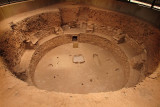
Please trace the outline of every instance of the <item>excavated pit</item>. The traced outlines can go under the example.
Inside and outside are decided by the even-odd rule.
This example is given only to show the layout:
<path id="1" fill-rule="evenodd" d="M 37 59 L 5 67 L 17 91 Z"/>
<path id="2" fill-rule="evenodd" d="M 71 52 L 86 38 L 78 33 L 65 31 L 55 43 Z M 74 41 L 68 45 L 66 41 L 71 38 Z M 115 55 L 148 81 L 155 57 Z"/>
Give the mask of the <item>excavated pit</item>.
<path id="1" fill-rule="evenodd" d="M 146 23 L 132 17 L 106 10 L 101 10 L 96 8 L 80 6 L 70 6 L 47 11 L 42 13 L 36 13 L 19 21 L 10 23 L 10 30 L 7 31 L 0 36 L 0 54 L 5 60 L 11 72 L 18 78 L 40 89 L 59 92 L 79 94 L 94 93 L 113 91 L 119 90 L 123 88 L 134 87 L 146 77 L 153 73 L 157 66 L 159 61 L 160 55 L 159 51 L 160 47 L 160 43 L 159 42 L 160 38 L 158 35 L 160 34 L 159 30 Z"/>

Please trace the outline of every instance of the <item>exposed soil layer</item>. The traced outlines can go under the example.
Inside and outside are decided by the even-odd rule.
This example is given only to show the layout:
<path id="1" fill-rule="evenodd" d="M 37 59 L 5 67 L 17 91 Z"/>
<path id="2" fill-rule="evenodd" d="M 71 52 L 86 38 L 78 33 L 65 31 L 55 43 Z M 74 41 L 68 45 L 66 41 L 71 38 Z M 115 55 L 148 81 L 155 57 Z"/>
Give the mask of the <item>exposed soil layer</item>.
<path id="1" fill-rule="evenodd" d="M 119 105 L 120 103 L 113 104 L 115 100 L 129 98 L 127 102 L 131 103 L 133 97 L 135 101 L 142 99 L 140 104 L 138 106 L 144 106 L 144 102 L 148 107 L 155 107 L 160 105 L 158 101 L 160 99 L 158 95 L 160 95 L 158 91 L 160 87 L 158 87 L 159 75 L 159 68 L 158 64 L 160 60 L 160 31 L 156 28 L 144 22 L 129 16 L 111 11 L 99 9 L 93 7 L 77 5 L 58 5 L 56 9 L 55 6 L 29 12 L 19 20 L 15 21 L 10 20 L 1 22 L 2 25 L 8 23 L 6 29 L 1 30 L 0 43 L 0 54 L 4 60 L 1 59 L 1 67 L 0 80 L 2 84 L 0 91 L 2 93 L 0 97 L 4 97 L 4 102 L 9 101 L 16 98 L 11 96 L 12 99 L 7 99 L 8 97 L 6 92 L 10 92 L 9 89 L 18 90 L 24 88 L 24 91 L 19 91 L 15 92 L 15 96 L 21 98 L 25 97 L 24 102 L 27 102 L 30 98 L 28 93 L 35 91 L 35 94 L 47 98 L 59 99 L 63 97 L 65 101 L 69 101 L 67 97 L 76 97 L 74 100 L 78 101 L 86 98 L 88 102 L 92 101 L 94 96 L 96 95 L 96 101 L 100 101 L 97 105 L 102 107 L 107 104 L 104 100 L 110 97 L 104 97 L 104 95 L 111 96 L 110 104 Z M 84 56 L 83 63 L 74 63 L 73 58 L 74 55 Z M 85 96 L 79 94 L 85 94 L 87 93 L 97 93 Z M 38 102 L 35 105 L 31 102 L 28 106 L 37 106 Z M 50 105 L 50 102 L 44 102 L 44 106 Z M 145 86 L 138 86 L 139 81 L 140 82 Z M 19 103 L 12 106 L 23 106 Z M 40 89 L 48 90 L 47 93 Z M 103 96 L 100 92 L 106 92 Z M 6 104 L 7 107 L 14 102 L 9 103 L 11 104 Z M 75 104 L 81 106 L 80 102 Z M 90 104 L 84 103 L 88 106 L 92 106 Z M 19 15 L 12 18 L 15 19 L 17 16 L 19 19 Z M 105 105 L 103 105 L 101 101 L 104 101 Z M 153 101 L 157 103 L 148 103 Z M 134 102 L 132 105 L 137 106 Z M 118 94 L 118 98 L 114 97 Z M 36 96 L 30 95 L 33 96 L 36 100 Z M 42 100 L 40 96 L 39 101 Z M 10 70 L 14 75 L 9 72 Z M 153 72 L 157 69 L 157 72 Z M 108 92 L 108 91 L 113 91 L 115 92 Z M 80 95 L 74 95 L 75 93 Z M 59 107 L 61 104 L 57 104 Z M 0 102 L 4 106 L 4 104 Z"/>

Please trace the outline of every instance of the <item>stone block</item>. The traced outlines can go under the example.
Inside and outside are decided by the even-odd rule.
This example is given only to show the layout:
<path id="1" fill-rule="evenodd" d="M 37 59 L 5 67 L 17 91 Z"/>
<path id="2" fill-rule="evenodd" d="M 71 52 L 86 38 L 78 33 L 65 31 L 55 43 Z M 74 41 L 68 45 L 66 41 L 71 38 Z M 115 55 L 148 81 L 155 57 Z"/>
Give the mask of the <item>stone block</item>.
<path id="1" fill-rule="evenodd" d="M 73 63 L 84 63 L 85 61 L 84 57 L 80 54 L 81 55 L 74 55 L 73 58 Z"/>

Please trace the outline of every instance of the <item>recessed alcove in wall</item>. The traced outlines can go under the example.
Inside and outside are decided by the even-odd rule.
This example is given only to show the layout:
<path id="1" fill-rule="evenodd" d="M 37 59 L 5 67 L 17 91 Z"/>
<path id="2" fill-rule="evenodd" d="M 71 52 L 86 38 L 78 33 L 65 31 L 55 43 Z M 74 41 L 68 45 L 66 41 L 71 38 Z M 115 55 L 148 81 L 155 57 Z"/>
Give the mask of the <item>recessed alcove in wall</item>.
<path id="1" fill-rule="evenodd" d="M 78 37 L 76 36 L 72 36 L 72 41 L 77 41 L 78 39 Z"/>

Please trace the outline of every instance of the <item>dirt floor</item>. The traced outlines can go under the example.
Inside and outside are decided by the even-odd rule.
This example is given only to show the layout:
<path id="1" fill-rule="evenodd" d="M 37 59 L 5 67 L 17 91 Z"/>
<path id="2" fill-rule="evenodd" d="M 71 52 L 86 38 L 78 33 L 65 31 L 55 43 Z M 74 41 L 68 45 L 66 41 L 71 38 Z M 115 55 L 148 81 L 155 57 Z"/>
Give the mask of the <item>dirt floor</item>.
<path id="1" fill-rule="evenodd" d="M 20 14 L 0 22 L 4 27 L 0 27 L 0 103 L 0 107 L 83 107 L 103 107 L 110 106 L 115 107 L 119 106 L 124 107 L 160 107 L 160 65 L 158 65 L 160 60 L 160 41 L 160 31 L 156 28 L 144 22 L 130 16 L 107 10 L 99 9 L 90 6 L 86 6 L 69 3 L 63 3 Z"/>
<path id="2" fill-rule="evenodd" d="M 93 45 L 81 43 L 78 44 L 78 48 L 73 48 L 73 43 L 63 45 L 56 48 L 50 51 L 42 58 L 37 66 L 34 77 L 35 82 L 36 86 L 42 89 L 53 91 L 62 92 L 72 93 L 76 93 L 80 94 L 85 93 L 101 92 L 112 91 L 117 90 L 121 88 L 125 85 L 124 79 L 124 73 L 122 68 L 109 51 L 105 50 L 102 48 Z M 84 63 L 75 63 L 73 62 L 73 58 L 75 55 L 79 55 L 80 54 L 84 57 L 85 61 Z"/>

